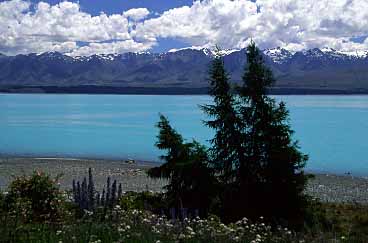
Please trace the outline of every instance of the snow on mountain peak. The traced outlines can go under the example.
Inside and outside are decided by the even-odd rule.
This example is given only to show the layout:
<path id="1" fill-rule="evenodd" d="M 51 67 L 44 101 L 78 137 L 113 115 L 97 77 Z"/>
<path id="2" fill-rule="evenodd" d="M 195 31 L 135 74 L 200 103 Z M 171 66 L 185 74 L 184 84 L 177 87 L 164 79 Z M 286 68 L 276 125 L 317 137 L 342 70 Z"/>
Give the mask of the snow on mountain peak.
<path id="1" fill-rule="evenodd" d="M 192 47 L 176 49 L 172 49 L 167 52 L 170 53 L 174 53 L 179 51 L 190 50 L 202 51 L 206 56 L 213 56 L 216 54 L 214 49 L 200 47 L 198 46 L 192 46 Z M 232 53 L 239 51 L 239 49 L 223 49 L 225 50 L 220 50 L 220 54 L 223 56 L 229 55 Z"/>
<path id="2" fill-rule="evenodd" d="M 280 47 L 276 47 L 278 48 L 269 49 L 265 49 L 263 52 L 266 56 L 270 57 L 273 62 L 278 63 L 283 63 L 289 59 L 292 55 L 293 54 L 289 51 Z"/>

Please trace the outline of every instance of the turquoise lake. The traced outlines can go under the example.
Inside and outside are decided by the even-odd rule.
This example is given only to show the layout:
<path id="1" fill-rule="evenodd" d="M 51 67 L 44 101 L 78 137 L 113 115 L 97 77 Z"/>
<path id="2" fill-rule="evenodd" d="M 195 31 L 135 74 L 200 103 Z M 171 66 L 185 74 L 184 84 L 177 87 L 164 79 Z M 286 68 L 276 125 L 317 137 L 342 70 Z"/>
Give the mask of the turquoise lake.
<path id="1" fill-rule="evenodd" d="M 187 139 L 195 138 L 199 141 L 207 144 L 212 135 L 212 131 L 202 125 L 201 121 L 206 118 L 198 107 L 199 104 L 205 104 L 211 101 L 210 96 L 120 95 L 69 95 L 27 94 L 0 94 L 0 154 L 15 156 L 60 157 L 104 158 L 108 159 L 129 158 L 158 161 L 159 152 L 154 146 L 157 130 L 154 126 L 158 119 L 158 112 L 162 113 L 168 117 L 174 127 Z M 307 169 L 311 171 L 341 173 L 349 172 L 359 175 L 368 175 L 368 144 L 367 140 L 368 128 L 368 96 L 308 96 L 304 95 L 296 96 L 275 96 L 276 99 L 285 101 L 290 112 L 291 124 L 295 132 L 294 137 L 298 140 L 302 151 L 310 156 Z"/>

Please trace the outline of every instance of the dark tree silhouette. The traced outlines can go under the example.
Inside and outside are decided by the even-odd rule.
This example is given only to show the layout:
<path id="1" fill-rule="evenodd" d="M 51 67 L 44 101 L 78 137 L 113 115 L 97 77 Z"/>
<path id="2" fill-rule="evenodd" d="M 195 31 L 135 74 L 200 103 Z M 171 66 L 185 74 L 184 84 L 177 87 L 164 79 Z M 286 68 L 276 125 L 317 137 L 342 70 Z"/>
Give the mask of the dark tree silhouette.
<path id="1" fill-rule="evenodd" d="M 222 218 L 232 217 L 238 214 L 234 209 L 234 202 L 237 198 L 237 194 L 239 190 L 237 180 L 238 169 L 240 165 L 245 163 L 245 152 L 242 140 L 243 137 L 241 133 L 242 123 L 237 111 L 238 103 L 231 89 L 229 82 L 229 75 L 226 71 L 224 65 L 223 57 L 219 48 L 217 47 L 214 58 L 211 63 L 209 74 L 210 94 L 213 98 L 213 104 L 202 105 L 201 108 L 208 116 L 210 120 L 205 121 L 204 124 L 215 131 L 214 138 L 210 140 L 212 146 L 209 150 L 210 162 L 211 167 L 215 169 L 218 178 L 220 183 L 219 191 L 221 192 L 219 196 L 221 203 L 221 207 L 220 214 Z"/>
<path id="2" fill-rule="evenodd" d="M 178 208 L 196 208 L 204 210 L 208 209 L 211 200 L 214 196 L 213 186 L 214 182 L 214 177 L 211 169 L 207 167 L 208 160 L 206 148 L 195 141 L 185 143 L 181 135 L 176 130 L 172 128 L 167 118 L 160 114 L 160 120 L 157 125 L 159 132 L 158 139 L 156 146 L 162 150 L 166 150 L 167 154 L 160 157 L 164 162 L 161 166 L 153 168 L 148 171 L 148 176 L 155 178 L 165 178 L 170 181 L 166 188 L 166 195 L 169 201 L 170 206 Z"/>
<path id="3" fill-rule="evenodd" d="M 239 126 L 241 122 L 237 115 L 236 106 L 236 102 L 229 83 L 229 76 L 225 69 L 222 55 L 219 48 L 216 48 L 215 56 L 211 64 L 209 72 L 210 94 L 213 98 L 215 104 L 209 104 L 201 106 L 201 109 L 212 119 L 204 122 L 207 126 L 215 130 L 215 134 L 214 138 L 210 140 L 212 146 L 209 151 L 211 158 L 211 162 L 220 178 L 222 184 L 231 184 L 234 182 L 236 174 L 236 169 L 244 159 L 244 152 L 241 141 L 240 143 L 241 136 Z"/>
<path id="4" fill-rule="evenodd" d="M 290 222 L 302 219 L 304 205 L 306 201 L 303 191 L 308 178 L 304 175 L 303 169 L 307 160 L 307 156 L 301 153 L 296 142 L 292 140 L 293 132 L 290 127 L 287 108 L 283 102 L 278 103 L 272 98 L 267 95 L 267 89 L 275 82 L 271 70 L 265 66 L 262 55 L 253 41 L 247 48 L 247 63 L 243 78 L 244 83 L 240 90 L 241 105 L 240 109 L 241 119 L 244 123 L 243 132 L 247 159 L 240 165 L 238 182 L 240 186 L 240 201 L 243 214 L 251 217 L 264 216 L 272 220 L 284 219 Z"/>

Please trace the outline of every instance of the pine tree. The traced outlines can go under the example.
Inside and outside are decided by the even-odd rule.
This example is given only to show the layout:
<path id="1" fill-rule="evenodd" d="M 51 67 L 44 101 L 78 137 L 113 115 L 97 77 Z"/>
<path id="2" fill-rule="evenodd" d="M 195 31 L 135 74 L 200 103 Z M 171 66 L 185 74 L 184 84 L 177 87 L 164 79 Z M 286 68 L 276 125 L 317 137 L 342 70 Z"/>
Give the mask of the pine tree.
<path id="1" fill-rule="evenodd" d="M 188 208 L 195 208 L 208 209 L 213 193 L 213 175 L 211 171 L 207 166 L 208 158 L 206 148 L 195 141 L 189 143 L 185 143 L 183 138 L 176 130 L 172 128 L 166 116 L 160 115 L 160 120 L 157 125 L 159 131 L 158 140 L 156 145 L 159 149 L 167 151 L 161 158 L 164 162 L 161 166 L 153 168 L 148 171 L 148 175 L 153 178 L 164 178 L 169 180 L 169 184 L 165 187 L 167 191 L 166 195 L 169 202 L 170 206 L 180 209 L 185 207 Z"/>
<path id="2" fill-rule="evenodd" d="M 214 104 L 201 106 L 202 110 L 213 120 L 205 121 L 205 125 L 215 130 L 215 137 L 210 141 L 212 145 L 210 149 L 211 163 L 220 177 L 222 184 L 232 184 L 236 175 L 236 168 L 244 161 L 244 151 L 240 140 L 242 137 L 239 130 L 240 121 L 238 118 L 236 109 L 236 102 L 229 83 L 229 75 L 225 70 L 223 58 L 219 48 L 217 47 L 215 56 L 211 64 L 209 72 L 210 95 L 213 97 Z"/>
<path id="3" fill-rule="evenodd" d="M 284 219 L 290 221 L 301 219 L 303 206 L 305 202 L 303 191 L 306 184 L 307 178 L 304 174 L 303 169 L 307 160 L 307 156 L 301 153 L 296 142 L 292 140 L 292 136 L 293 132 L 290 127 L 287 108 L 283 102 L 278 103 L 272 98 L 267 95 L 267 91 L 275 82 L 270 69 L 265 66 L 261 53 L 253 41 L 247 48 L 247 64 L 243 78 L 243 86 L 240 91 L 240 96 L 242 100 L 242 104 L 240 110 L 242 121 L 244 121 L 243 132 L 243 139 L 247 157 L 244 163 L 240 165 L 239 172 L 240 172 L 238 180 L 241 188 L 239 195 L 241 195 L 242 211 L 247 215 L 256 217 L 261 215 L 276 220 Z"/>

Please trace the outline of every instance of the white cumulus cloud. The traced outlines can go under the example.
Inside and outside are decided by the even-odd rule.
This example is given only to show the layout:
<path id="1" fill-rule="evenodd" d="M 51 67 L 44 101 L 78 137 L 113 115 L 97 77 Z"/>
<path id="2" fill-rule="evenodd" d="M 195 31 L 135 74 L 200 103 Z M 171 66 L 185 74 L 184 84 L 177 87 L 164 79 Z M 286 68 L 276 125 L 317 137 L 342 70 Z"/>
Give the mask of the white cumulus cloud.
<path id="1" fill-rule="evenodd" d="M 10 54 L 51 51 L 57 51 L 76 54 L 90 55 L 96 53 L 104 53 L 112 51 L 116 52 L 141 51 L 151 48 L 155 43 L 147 40 L 143 43 L 135 41 L 130 32 L 129 18 L 136 20 L 143 17 L 148 14 L 146 9 L 132 9 L 122 14 L 107 15 L 103 13 L 97 16 L 93 16 L 81 10 L 79 4 L 65 1 L 55 5 L 51 5 L 45 2 L 41 2 L 34 6 L 34 11 L 32 11 L 30 3 L 22 0 L 13 0 L 0 3 L 0 52 L 4 52 Z M 79 42 L 84 42 L 88 45 L 81 47 L 76 44 Z"/>
<path id="2" fill-rule="evenodd" d="M 312 0 L 308 1 L 302 0 L 258 0 L 254 2 L 245 0 L 206 0 L 195 2 L 190 6 L 186 6 L 169 10 L 157 18 L 149 19 L 137 26 L 136 36 L 145 36 L 169 38 L 178 38 L 192 46 L 213 46 L 217 43 L 224 48 L 242 48 L 249 42 L 251 38 L 263 48 L 270 48 L 279 46 L 294 50 L 309 48 L 329 46 L 341 50 L 368 49 L 366 42 L 358 43 L 351 41 L 351 37 L 368 36 L 368 10 L 368 0 Z"/>
<path id="3" fill-rule="evenodd" d="M 126 17 L 131 18 L 131 19 L 137 21 L 146 18 L 149 14 L 150 13 L 148 9 L 144 8 L 138 8 L 134 9 L 131 9 L 127 11 L 126 11 L 122 14 Z"/>
<path id="4" fill-rule="evenodd" d="M 97 53 L 103 53 L 137 51 L 146 51 L 161 43 L 156 42 L 160 38 L 172 38 L 185 43 L 189 46 L 212 47 L 217 44 L 224 48 L 244 48 L 252 38 L 262 48 L 270 48 L 279 46 L 292 50 L 298 50 L 326 46 L 345 51 L 354 51 L 368 49 L 368 10 L 368 0 L 258 0 L 254 1 L 246 0 L 208 0 L 196 1 L 190 6 L 186 6 L 170 9 L 160 14 L 151 14 L 147 8 L 137 8 L 128 10 L 119 14 L 108 15 L 104 13 L 94 16 L 83 11 L 78 3 L 65 1 L 52 5 L 45 2 L 33 4 L 25 0 L 9 0 L 0 2 L 0 52 L 7 54 L 12 54 L 51 51 L 58 51 L 75 55 L 89 55 Z M 358 37 L 359 41 L 354 41 Z"/>

